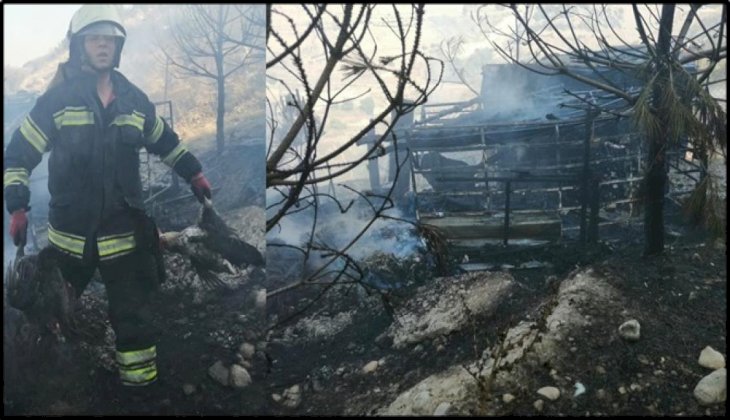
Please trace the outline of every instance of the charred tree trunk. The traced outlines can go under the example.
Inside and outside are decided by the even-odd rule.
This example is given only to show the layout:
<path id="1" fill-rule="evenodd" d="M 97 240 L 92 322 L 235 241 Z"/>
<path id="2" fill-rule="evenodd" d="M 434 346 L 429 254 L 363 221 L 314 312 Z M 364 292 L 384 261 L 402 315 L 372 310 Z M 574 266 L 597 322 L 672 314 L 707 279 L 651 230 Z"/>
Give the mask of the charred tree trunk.
<path id="1" fill-rule="evenodd" d="M 216 121 L 216 143 L 218 155 L 222 155 L 224 150 L 224 125 L 225 103 L 225 75 L 223 50 L 223 41 L 224 25 L 223 8 L 218 8 L 220 29 L 217 35 L 216 61 L 217 77 L 217 98 Z"/>
<path id="2" fill-rule="evenodd" d="M 665 4 L 662 9 L 656 53 L 654 58 L 658 77 L 654 89 L 652 101 L 659 123 L 659 129 L 651 134 L 649 141 L 648 162 L 645 183 L 646 202 L 644 226 L 645 232 L 645 240 L 644 255 L 659 255 L 664 250 L 664 219 L 663 209 L 665 189 L 667 184 L 666 148 L 670 140 L 670 133 L 668 127 L 666 105 L 663 100 L 665 90 L 668 89 L 669 75 L 670 45 L 675 6 L 671 4 Z"/>
<path id="3" fill-rule="evenodd" d="M 218 94 L 217 92 L 216 129 L 216 140 L 217 152 L 220 156 L 223 153 L 225 145 L 224 138 L 224 125 L 225 103 L 225 86 L 224 88 L 225 79 L 221 73 L 221 78 L 218 79 L 217 86 Z M 222 68 L 219 72 L 222 73 Z"/>

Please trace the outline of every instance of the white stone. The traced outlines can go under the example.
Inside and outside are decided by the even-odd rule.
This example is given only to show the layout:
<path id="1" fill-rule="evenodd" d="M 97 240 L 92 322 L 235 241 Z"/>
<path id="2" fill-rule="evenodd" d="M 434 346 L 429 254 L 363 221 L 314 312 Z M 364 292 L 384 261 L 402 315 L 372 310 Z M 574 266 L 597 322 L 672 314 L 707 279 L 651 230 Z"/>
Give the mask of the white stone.
<path id="1" fill-rule="evenodd" d="M 699 358 L 699 364 L 704 367 L 709 368 L 714 370 L 724 368 L 725 366 L 725 359 L 723 355 L 709 346 L 706 346 L 702 351 Z"/>
<path id="2" fill-rule="evenodd" d="M 560 390 L 555 387 L 548 386 L 540 388 L 537 392 L 538 394 L 552 401 L 557 400 L 560 396 Z"/>
<path id="3" fill-rule="evenodd" d="M 448 415 L 448 413 L 451 407 L 451 403 L 449 402 L 443 402 L 438 405 L 433 414 L 435 416 L 443 416 Z"/>
<path id="4" fill-rule="evenodd" d="M 229 383 L 229 370 L 224 366 L 222 361 L 218 361 L 208 369 L 208 374 L 215 380 L 222 385 L 227 386 Z"/>
<path id="5" fill-rule="evenodd" d="M 362 368 L 363 373 L 371 373 L 375 371 L 378 367 L 380 362 L 376 361 L 372 361 L 368 363 Z"/>
<path id="6" fill-rule="evenodd" d="M 726 372 L 725 367 L 714 371 L 700 380 L 694 390 L 694 395 L 701 405 L 712 405 L 725 402 L 727 393 Z"/>
<path id="7" fill-rule="evenodd" d="M 280 402 L 282 400 L 282 396 L 280 394 L 274 393 L 271 396 L 273 401 L 276 402 Z"/>
<path id="8" fill-rule="evenodd" d="M 255 292 L 254 298 L 255 302 L 255 307 L 260 311 L 262 311 L 266 309 L 267 301 L 267 293 L 266 289 L 260 289 L 256 291 Z"/>
<path id="9" fill-rule="evenodd" d="M 515 400 L 515 396 L 514 396 L 511 394 L 507 393 L 502 396 L 503 403 L 507 404 Z"/>
<path id="10" fill-rule="evenodd" d="M 299 406 L 301 402 L 301 387 L 297 384 L 284 391 L 283 396 L 283 404 L 290 408 L 295 408 Z"/>
<path id="11" fill-rule="evenodd" d="M 544 401 L 540 399 L 537 399 L 533 404 L 534 407 L 536 411 L 540 412 L 543 410 L 544 406 Z"/>
<path id="12" fill-rule="evenodd" d="M 638 321 L 633 319 L 622 324 L 619 328 L 619 333 L 621 337 L 628 341 L 637 341 L 640 337 L 640 325 Z"/>
<path id="13" fill-rule="evenodd" d="M 621 388 L 620 386 L 618 390 L 619 392 L 619 393 L 623 395 L 627 393 L 627 391 L 625 387 L 621 386 Z"/>
<path id="14" fill-rule="evenodd" d="M 236 388 L 243 388 L 251 384 L 252 380 L 247 370 L 243 367 L 239 365 L 235 364 L 230 367 L 229 377 L 230 385 Z"/>
<path id="15" fill-rule="evenodd" d="M 193 394 L 196 390 L 196 389 L 195 385 L 187 383 L 183 385 L 183 390 L 184 394 L 189 396 L 189 395 Z"/>
<path id="16" fill-rule="evenodd" d="M 241 344 L 239 348 L 239 352 L 243 357 L 247 359 L 251 359 L 255 353 L 255 346 L 249 343 L 245 342 Z"/>

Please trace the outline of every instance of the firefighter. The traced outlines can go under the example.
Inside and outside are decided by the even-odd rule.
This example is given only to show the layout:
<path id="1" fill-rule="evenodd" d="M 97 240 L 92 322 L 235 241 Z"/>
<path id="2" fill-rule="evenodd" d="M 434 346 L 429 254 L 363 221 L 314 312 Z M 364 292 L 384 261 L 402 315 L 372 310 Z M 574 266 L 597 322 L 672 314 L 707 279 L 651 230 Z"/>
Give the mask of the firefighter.
<path id="1" fill-rule="evenodd" d="M 200 202 L 211 196 L 211 187 L 197 158 L 186 149 L 143 92 L 117 71 L 127 32 L 114 5 L 95 4 L 82 6 L 72 17 L 68 33 L 70 54 L 68 61 L 61 64 L 51 84 L 13 135 L 5 153 L 4 164 L 4 193 L 11 220 L 10 234 L 16 246 L 24 244 L 30 195 L 29 176 L 46 151 L 50 152 L 48 164 L 48 187 L 50 194 L 48 235 L 49 243 L 57 254 L 62 274 L 80 296 L 97 268 L 107 289 L 110 320 L 116 335 L 116 358 L 122 385 L 147 386 L 157 379 L 155 332 L 151 323 L 153 295 L 161 276 L 157 228 L 144 211 L 139 156 L 140 147 L 158 156 L 189 184 Z"/>

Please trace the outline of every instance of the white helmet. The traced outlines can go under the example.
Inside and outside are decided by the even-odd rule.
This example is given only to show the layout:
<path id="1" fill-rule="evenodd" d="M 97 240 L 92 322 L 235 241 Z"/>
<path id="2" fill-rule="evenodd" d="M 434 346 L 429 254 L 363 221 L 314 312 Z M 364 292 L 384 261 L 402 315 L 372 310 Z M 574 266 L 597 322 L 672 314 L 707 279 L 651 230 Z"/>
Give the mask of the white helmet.
<path id="1" fill-rule="evenodd" d="M 76 54 L 83 53 L 82 43 L 77 39 L 85 35 L 97 34 L 98 35 L 110 35 L 116 37 L 118 46 L 115 59 L 114 67 L 118 67 L 121 55 L 121 51 L 126 37 L 126 31 L 123 25 L 116 6 L 108 4 L 89 4 L 83 6 L 76 11 L 71 20 L 67 34 L 70 41 L 70 45 L 72 60 Z"/>

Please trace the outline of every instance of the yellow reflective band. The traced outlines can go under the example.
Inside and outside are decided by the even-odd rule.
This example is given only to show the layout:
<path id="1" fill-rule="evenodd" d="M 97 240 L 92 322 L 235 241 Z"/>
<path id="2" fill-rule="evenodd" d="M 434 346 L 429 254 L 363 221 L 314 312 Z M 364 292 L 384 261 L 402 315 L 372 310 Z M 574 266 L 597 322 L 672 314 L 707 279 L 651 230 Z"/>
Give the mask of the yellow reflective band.
<path id="1" fill-rule="evenodd" d="M 164 126 L 164 122 L 160 116 L 157 116 L 155 120 L 155 124 L 151 134 L 147 138 L 149 144 L 154 144 L 158 141 L 161 136 L 163 132 Z"/>
<path id="2" fill-rule="evenodd" d="M 94 125 L 94 114 L 86 107 L 67 107 L 62 110 L 54 114 L 54 120 L 57 130 L 64 126 L 69 126 Z"/>
<path id="3" fill-rule="evenodd" d="M 100 259 L 108 258 L 110 256 L 128 252 L 133 250 L 136 245 L 133 233 L 126 234 L 116 235 L 108 237 L 99 238 L 97 243 Z"/>
<path id="4" fill-rule="evenodd" d="M 111 124 L 119 126 L 128 125 L 132 126 L 136 128 L 141 131 L 143 130 L 144 116 L 140 116 L 137 112 L 132 113 L 134 114 L 129 114 L 119 115 L 113 120 Z"/>
<path id="5" fill-rule="evenodd" d="M 187 152 L 186 148 L 182 144 L 178 144 L 175 148 L 162 159 L 165 164 L 171 167 L 173 167 L 184 153 Z"/>
<path id="6" fill-rule="evenodd" d="M 156 379 L 157 373 L 156 364 L 153 363 L 152 365 L 147 367 L 136 369 L 130 370 L 120 369 L 119 373 L 121 379 L 125 385 L 145 385 Z"/>
<path id="7" fill-rule="evenodd" d="M 15 184 L 19 184 L 27 186 L 29 185 L 29 173 L 26 169 L 22 168 L 7 168 L 4 174 L 4 187 Z"/>
<path id="8" fill-rule="evenodd" d="M 29 114 L 26 118 L 21 125 L 20 130 L 25 139 L 41 154 L 46 150 L 48 142 L 47 136 L 37 126 L 33 121 Z"/>
<path id="9" fill-rule="evenodd" d="M 48 241 L 62 250 L 79 257 L 83 256 L 85 239 L 77 236 L 60 232 L 54 229 L 49 224 L 48 231 Z"/>
<path id="10" fill-rule="evenodd" d="M 90 108 L 89 108 L 85 106 L 67 106 L 65 107 L 59 111 L 53 114 L 54 119 L 62 115 L 67 112 L 72 111 L 90 111 Z"/>
<path id="11" fill-rule="evenodd" d="M 155 360 L 156 356 L 156 346 L 152 346 L 146 349 L 129 351 L 124 352 L 116 351 L 116 361 L 122 366 L 129 366 L 141 363 Z"/>

